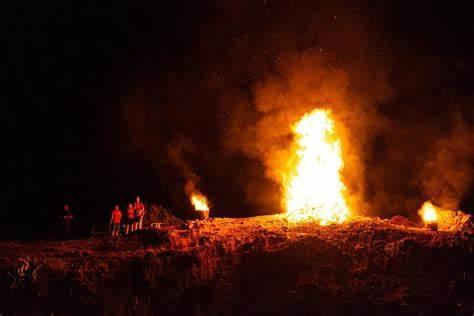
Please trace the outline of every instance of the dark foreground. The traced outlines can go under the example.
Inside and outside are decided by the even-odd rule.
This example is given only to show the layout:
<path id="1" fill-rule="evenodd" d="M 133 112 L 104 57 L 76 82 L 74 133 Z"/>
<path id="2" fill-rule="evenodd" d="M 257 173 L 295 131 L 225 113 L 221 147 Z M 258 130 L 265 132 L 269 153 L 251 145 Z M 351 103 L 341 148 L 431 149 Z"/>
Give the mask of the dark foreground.
<path id="1" fill-rule="evenodd" d="M 434 232 L 414 227 L 397 225 L 402 222 L 362 219 L 347 224 L 322 227 L 315 225 L 289 226 L 279 215 L 244 219 L 216 219 L 192 223 L 190 229 L 170 229 L 162 231 L 147 231 L 115 241 L 105 237 L 63 242 L 0 243 L 0 314 L 85 314 L 135 315 L 152 314 L 190 314 L 194 315 L 215 314 L 302 314 L 321 315 L 358 314 L 472 315 L 474 311 L 474 240 L 470 232 Z"/>

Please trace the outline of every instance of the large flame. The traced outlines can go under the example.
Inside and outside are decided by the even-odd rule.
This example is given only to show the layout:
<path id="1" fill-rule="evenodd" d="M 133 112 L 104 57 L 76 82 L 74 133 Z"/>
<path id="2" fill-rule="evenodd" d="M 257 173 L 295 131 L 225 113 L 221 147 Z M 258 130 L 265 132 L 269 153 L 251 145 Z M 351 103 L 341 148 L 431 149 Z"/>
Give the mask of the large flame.
<path id="1" fill-rule="evenodd" d="M 341 143 L 335 129 L 331 111 L 327 110 L 317 109 L 304 115 L 292 128 L 296 138 L 296 149 L 290 163 L 290 170 L 284 182 L 284 196 L 288 218 L 290 222 L 307 221 L 316 221 L 323 225 L 331 223 L 342 223 L 349 217 L 349 209 L 343 195 L 346 188 L 341 178 L 341 172 L 343 165 Z"/>
<path id="2" fill-rule="evenodd" d="M 203 195 L 199 193 L 193 193 L 191 196 L 190 200 L 196 211 L 209 211 L 208 201 L 206 197 L 206 196 Z"/>
<path id="3" fill-rule="evenodd" d="M 435 223 L 438 221 L 438 213 L 440 209 L 436 207 L 429 201 L 426 201 L 422 206 L 418 212 L 424 222 L 424 223 L 428 224 Z"/>

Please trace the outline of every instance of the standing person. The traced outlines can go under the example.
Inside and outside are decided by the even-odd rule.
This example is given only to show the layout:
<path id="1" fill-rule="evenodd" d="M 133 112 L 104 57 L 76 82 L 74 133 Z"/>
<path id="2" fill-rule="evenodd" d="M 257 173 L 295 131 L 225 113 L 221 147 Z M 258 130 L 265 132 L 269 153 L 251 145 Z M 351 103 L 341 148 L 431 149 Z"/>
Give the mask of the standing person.
<path id="1" fill-rule="evenodd" d="M 135 213 L 135 211 L 132 203 L 131 203 L 128 205 L 127 216 L 126 235 L 130 234 L 129 233 L 134 231 Z"/>
<path id="2" fill-rule="evenodd" d="M 64 240 L 65 239 L 71 239 L 71 223 L 74 217 L 72 214 L 72 213 L 68 204 L 64 204 L 64 211 L 62 219 L 63 233 Z"/>
<path id="3" fill-rule="evenodd" d="M 145 214 L 145 207 L 143 203 L 141 202 L 140 197 L 137 196 L 134 205 L 135 212 L 136 222 L 135 230 L 141 230 L 143 226 L 143 218 Z"/>
<path id="4" fill-rule="evenodd" d="M 112 237 L 118 237 L 120 233 L 120 225 L 122 216 L 122 212 L 120 210 L 118 205 L 117 204 L 111 214 L 110 224 L 111 226 L 111 233 Z"/>

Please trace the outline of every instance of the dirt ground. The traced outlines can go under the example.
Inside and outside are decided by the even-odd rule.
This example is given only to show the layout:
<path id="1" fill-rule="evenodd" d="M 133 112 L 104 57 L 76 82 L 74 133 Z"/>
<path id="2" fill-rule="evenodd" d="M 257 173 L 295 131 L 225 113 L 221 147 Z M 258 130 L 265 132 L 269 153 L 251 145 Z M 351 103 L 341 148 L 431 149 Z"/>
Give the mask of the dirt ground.
<path id="1" fill-rule="evenodd" d="M 143 231 L 130 236 L 113 239 L 106 237 L 67 241 L 21 243 L 17 242 L 0 242 L 0 314 L 60 314 L 161 315 L 165 314 L 220 315 L 262 314 L 359 315 L 383 314 L 388 315 L 472 315 L 474 311 L 474 238 L 471 230 L 430 231 L 399 217 L 389 220 L 358 218 L 342 225 L 289 224 L 281 214 L 243 219 L 217 218 L 208 220 L 187 222 L 186 226 Z"/>

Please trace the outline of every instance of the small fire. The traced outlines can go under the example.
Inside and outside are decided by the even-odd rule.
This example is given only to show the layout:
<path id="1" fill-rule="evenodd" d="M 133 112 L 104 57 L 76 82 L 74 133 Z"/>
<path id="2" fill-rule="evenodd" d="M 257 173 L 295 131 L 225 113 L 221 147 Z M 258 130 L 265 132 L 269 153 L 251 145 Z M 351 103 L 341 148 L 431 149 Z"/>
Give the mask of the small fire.
<path id="1" fill-rule="evenodd" d="M 202 194 L 198 193 L 193 193 L 191 196 L 190 200 L 196 211 L 209 211 L 208 201 L 206 197 Z"/>
<path id="2" fill-rule="evenodd" d="M 290 160 L 290 170 L 284 181 L 284 197 L 288 219 L 293 222 L 306 221 L 316 221 L 323 225 L 331 223 L 342 223 L 349 217 L 349 209 L 343 195 L 346 188 L 342 180 L 341 172 L 343 165 L 341 143 L 335 128 L 335 124 L 330 110 L 316 109 L 304 115 L 292 128 L 296 138 L 296 146 L 293 156 Z"/>
<path id="3" fill-rule="evenodd" d="M 436 223 L 438 220 L 438 213 L 440 209 L 436 207 L 429 201 L 426 201 L 422 206 L 418 212 L 425 224 L 429 224 Z"/>

